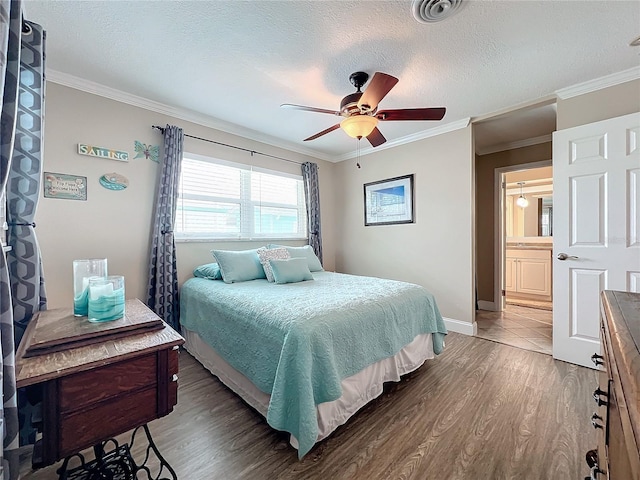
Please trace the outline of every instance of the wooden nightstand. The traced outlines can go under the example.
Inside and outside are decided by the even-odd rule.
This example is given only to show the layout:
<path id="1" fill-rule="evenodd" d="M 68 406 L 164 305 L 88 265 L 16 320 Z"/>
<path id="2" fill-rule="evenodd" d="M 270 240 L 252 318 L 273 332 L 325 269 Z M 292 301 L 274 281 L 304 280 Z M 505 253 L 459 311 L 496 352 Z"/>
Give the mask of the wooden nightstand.
<path id="1" fill-rule="evenodd" d="M 30 323 L 16 355 L 16 374 L 18 387 L 40 388 L 42 395 L 42 421 L 39 426 L 42 436 L 34 448 L 33 466 L 37 468 L 46 466 L 123 433 L 170 413 L 177 402 L 178 348 L 185 341 L 180 335 L 161 321 L 148 307 L 138 300 L 128 300 L 126 304 L 126 319 L 102 324 L 91 324 L 84 318 L 73 317 L 71 309 L 58 309 L 39 312 Z M 49 333 L 54 328 L 58 333 L 52 337 Z"/>

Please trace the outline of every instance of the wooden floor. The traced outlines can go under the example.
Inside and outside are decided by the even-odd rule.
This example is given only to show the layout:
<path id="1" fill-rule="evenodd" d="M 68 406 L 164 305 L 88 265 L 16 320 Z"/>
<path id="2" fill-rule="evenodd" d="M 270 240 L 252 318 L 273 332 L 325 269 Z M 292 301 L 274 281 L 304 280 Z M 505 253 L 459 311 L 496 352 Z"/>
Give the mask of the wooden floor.
<path id="1" fill-rule="evenodd" d="M 596 387 L 595 371 L 554 360 L 548 355 L 524 350 L 482 339 L 452 333 L 447 336 L 445 352 L 395 384 L 390 384 L 383 394 L 316 447 L 300 462 L 285 435 L 270 429 L 264 419 L 212 376 L 186 352 L 181 353 L 179 400 L 173 413 L 150 424 L 154 438 L 181 480 L 274 479 L 401 479 L 429 480 L 572 479 L 583 478 L 589 473 L 584 460 L 585 451 L 595 447 L 595 435 L 589 421 L 594 405 L 590 394 Z M 24 480 L 54 479 L 56 465 L 34 472 L 25 471 Z"/>

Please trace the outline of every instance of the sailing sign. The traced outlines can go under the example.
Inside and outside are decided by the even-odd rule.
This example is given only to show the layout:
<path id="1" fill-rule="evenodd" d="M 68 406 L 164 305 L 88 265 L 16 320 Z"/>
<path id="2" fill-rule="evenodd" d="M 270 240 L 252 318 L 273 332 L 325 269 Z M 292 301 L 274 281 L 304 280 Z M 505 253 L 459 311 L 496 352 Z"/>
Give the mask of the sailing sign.
<path id="1" fill-rule="evenodd" d="M 124 151 L 120 151 L 103 147 L 94 146 L 85 144 L 78 144 L 78 154 L 96 157 L 127 162 L 129 161 L 129 156 L 128 152 Z"/>

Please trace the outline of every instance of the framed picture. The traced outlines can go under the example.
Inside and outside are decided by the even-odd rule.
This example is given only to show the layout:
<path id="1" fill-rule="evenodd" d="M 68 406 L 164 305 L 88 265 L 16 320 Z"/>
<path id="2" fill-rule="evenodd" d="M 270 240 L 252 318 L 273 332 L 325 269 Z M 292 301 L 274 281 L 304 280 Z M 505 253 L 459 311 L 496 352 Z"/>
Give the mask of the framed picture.
<path id="1" fill-rule="evenodd" d="M 413 202 L 414 196 L 413 194 L 414 174 L 402 176 L 364 184 L 364 192 L 365 226 L 414 223 Z"/>
<path id="2" fill-rule="evenodd" d="M 87 200 L 87 177 L 67 174 L 44 172 L 44 198 L 53 198 L 75 200 Z"/>

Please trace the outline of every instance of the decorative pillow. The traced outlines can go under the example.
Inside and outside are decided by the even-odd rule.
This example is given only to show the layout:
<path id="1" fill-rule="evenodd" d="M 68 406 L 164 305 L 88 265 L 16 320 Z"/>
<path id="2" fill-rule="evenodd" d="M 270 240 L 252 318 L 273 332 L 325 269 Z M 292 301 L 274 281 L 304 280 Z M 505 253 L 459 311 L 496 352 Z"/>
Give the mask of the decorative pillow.
<path id="1" fill-rule="evenodd" d="M 270 244 L 266 247 L 270 249 L 281 248 L 286 248 L 289 253 L 291 258 L 306 258 L 308 262 L 308 267 L 311 272 L 319 271 L 323 271 L 323 268 L 318 258 L 315 254 L 311 246 L 308 245 L 300 247 L 285 246 L 273 244 Z"/>
<path id="2" fill-rule="evenodd" d="M 276 284 L 294 283 L 314 279 L 308 267 L 307 260 L 304 258 L 291 258 L 284 260 L 269 260 L 275 281 Z"/>
<path id="3" fill-rule="evenodd" d="M 266 249 L 268 248 L 261 248 L 257 250 L 257 253 L 265 273 L 266 277 L 269 282 L 274 282 L 274 278 L 271 266 L 268 260 L 284 260 L 290 258 L 290 254 L 286 248 L 282 247 L 283 248 Z"/>
<path id="4" fill-rule="evenodd" d="M 213 280 L 221 280 L 222 278 L 221 272 L 218 263 L 210 263 L 208 264 L 200 265 L 194 269 L 193 274 L 196 277 L 208 279 Z"/>
<path id="5" fill-rule="evenodd" d="M 225 283 L 233 283 L 266 278 L 264 270 L 260 262 L 256 249 L 251 250 L 237 251 L 211 250 L 218 263 L 221 272 L 222 278 Z"/>

